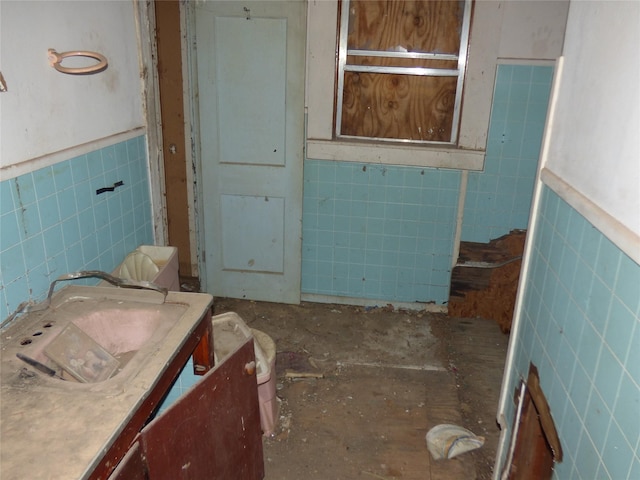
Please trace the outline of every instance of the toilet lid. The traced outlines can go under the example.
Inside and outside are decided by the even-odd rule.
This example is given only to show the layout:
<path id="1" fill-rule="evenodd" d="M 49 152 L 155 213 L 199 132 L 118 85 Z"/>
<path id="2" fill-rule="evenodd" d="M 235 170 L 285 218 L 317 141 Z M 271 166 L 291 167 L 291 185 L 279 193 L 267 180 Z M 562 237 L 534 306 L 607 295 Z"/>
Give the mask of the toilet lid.
<path id="1" fill-rule="evenodd" d="M 121 278 L 141 281 L 151 281 L 155 278 L 159 271 L 158 267 L 149 256 L 139 251 L 132 251 L 125 259 L 120 268 L 119 275 Z"/>

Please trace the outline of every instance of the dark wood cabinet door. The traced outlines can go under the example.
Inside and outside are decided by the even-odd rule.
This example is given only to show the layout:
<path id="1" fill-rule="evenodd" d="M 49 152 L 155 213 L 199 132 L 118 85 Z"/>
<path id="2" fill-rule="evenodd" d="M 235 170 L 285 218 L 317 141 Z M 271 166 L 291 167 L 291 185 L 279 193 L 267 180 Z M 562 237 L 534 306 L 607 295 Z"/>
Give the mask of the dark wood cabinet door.
<path id="1" fill-rule="evenodd" d="M 179 480 L 183 479 L 204 480 L 222 479 L 227 480 L 256 480 L 264 478 L 264 469 L 257 386 L 255 371 L 253 340 L 249 339 L 233 354 L 206 374 L 200 382 L 142 430 L 140 441 L 150 480 Z"/>
<path id="2" fill-rule="evenodd" d="M 122 460 L 115 469 L 109 478 L 109 480 L 149 480 L 143 454 L 139 442 L 136 441 L 126 454 Z"/>

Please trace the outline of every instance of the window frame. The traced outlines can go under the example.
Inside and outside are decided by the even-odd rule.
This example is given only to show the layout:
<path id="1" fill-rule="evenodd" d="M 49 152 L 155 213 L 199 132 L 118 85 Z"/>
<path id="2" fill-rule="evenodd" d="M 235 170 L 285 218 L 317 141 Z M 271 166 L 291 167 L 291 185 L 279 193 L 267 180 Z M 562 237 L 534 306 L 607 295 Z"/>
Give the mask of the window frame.
<path id="1" fill-rule="evenodd" d="M 467 65 L 467 56 L 469 44 L 472 8 L 472 0 L 464 0 L 464 6 L 458 54 L 442 54 L 434 52 L 408 52 L 365 50 L 348 50 L 348 44 L 349 12 L 350 0 L 341 0 L 339 11 L 339 20 L 337 66 L 337 82 L 334 118 L 334 139 L 341 141 L 353 141 L 351 140 L 388 143 L 401 143 L 411 145 L 458 146 L 464 82 Z M 433 77 L 439 76 L 457 77 L 456 86 L 456 91 L 450 137 L 449 141 L 418 140 L 395 138 L 369 137 L 342 134 L 342 112 L 345 74 L 349 72 L 428 76 Z M 352 65 L 347 64 L 347 56 L 360 56 L 394 58 L 457 61 L 457 69 L 443 68 L 411 67 Z"/>
<path id="2" fill-rule="evenodd" d="M 307 75 L 305 80 L 306 104 L 305 137 L 305 158 L 319 160 L 452 169 L 472 171 L 482 171 L 484 164 L 497 61 L 503 26 L 503 15 L 504 5 L 498 2 L 473 2 L 472 16 L 464 91 L 457 145 L 417 145 L 354 140 L 340 141 L 335 138 L 335 106 L 337 82 L 337 61 L 339 12 L 338 0 L 307 2 L 308 13 L 307 28 Z"/>

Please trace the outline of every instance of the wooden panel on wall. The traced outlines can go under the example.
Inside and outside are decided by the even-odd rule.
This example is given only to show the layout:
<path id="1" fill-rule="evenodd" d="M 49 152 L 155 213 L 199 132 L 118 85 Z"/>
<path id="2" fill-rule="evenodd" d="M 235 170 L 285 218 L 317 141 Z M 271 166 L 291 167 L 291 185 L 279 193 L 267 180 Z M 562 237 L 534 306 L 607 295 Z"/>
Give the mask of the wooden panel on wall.
<path id="1" fill-rule="evenodd" d="M 472 318 L 479 317 L 495 320 L 504 333 L 510 332 L 519 279 L 526 236 L 526 230 L 513 230 L 512 232 L 488 243 L 461 242 L 457 265 L 452 270 L 450 294 L 448 306 L 448 314 L 453 317 Z"/>
<path id="2" fill-rule="evenodd" d="M 458 54 L 464 7 L 464 1 L 437 0 L 398 1 L 377 0 L 356 0 L 350 2 L 348 49 L 392 51 L 402 48 L 412 52 L 434 52 L 452 54 Z"/>
<path id="3" fill-rule="evenodd" d="M 157 29 L 158 69 L 161 107 L 167 218 L 169 244 L 178 248 L 180 276 L 192 276 L 188 198 L 186 154 L 187 145 L 184 132 L 184 121 L 183 90 L 179 3 L 177 0 L 155 1 Z"/>
<path id="4" fill-rule="evenodd" d="M 342 114 L 341 135 L 429 141 L 450 141 L 457 77 L 432 77 L 386 74 L 346 72 L 345 78 Z"/>
<path id="5" fill-rule="evenodd" d="M 465 1 L 415 1 L 365 1 L 353 0 L 349 5 L 348 51 L 364 50 L 378 53 L 371 55 L 347 55 L 345 68 L 340 119 L 340 135 L 359 137 L 434 142 L 450 142 L 453 128 L 454 111 L 456 104 L 458 60 L 453 59 L 411 58 L 412 53 L 423 53 L 455 55 L 459 53 Z M 447 69 L 447 75 L 424 75 L 424 71 L 400 72 L 391 70 L 398 67 Z M 359 72 L 348 71 L 351 66 L 373 66 L 375 71 Z"/>
<path id="6" fill-rule="evenodd" d="M 526 390 L 518 431 L 518 435 L 513 459 L 509 469 L 508 480 L 544 480 L 551 479 L 553 470 L 553 455 L 546 441 L 537 411 L 528 390 Z"/>
<path id="7" fill-rule="evenodd" d="M 514 450 L 511 463 L 508 467 L 508 480 L 544 480 L 553 478 L 554 462 L 563 462 L 563 451 L 555 424 L 545 395 L 541 388 L 538 368 L 531 363 L 524 393 L 520 388 L 514 399 L 521 411 L 514 421 L 514 432 L 517 432 L 514 441 Z"/>

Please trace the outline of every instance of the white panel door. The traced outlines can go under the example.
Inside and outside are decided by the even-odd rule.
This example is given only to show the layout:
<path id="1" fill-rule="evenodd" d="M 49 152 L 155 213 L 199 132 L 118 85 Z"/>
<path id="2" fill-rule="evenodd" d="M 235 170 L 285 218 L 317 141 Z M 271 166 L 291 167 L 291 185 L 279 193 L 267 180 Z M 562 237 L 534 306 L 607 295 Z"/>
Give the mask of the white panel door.
<path id="1" fill-rule="evenodd" d="M 304 88 L 306 1 L 296 1 L 218 2 L 199 2 L 196 8 L 196 47 L 202 178 L 206 288 L 212 295 L 297 304 L 300 298 L 301 238 L 304 126 Z"/>

